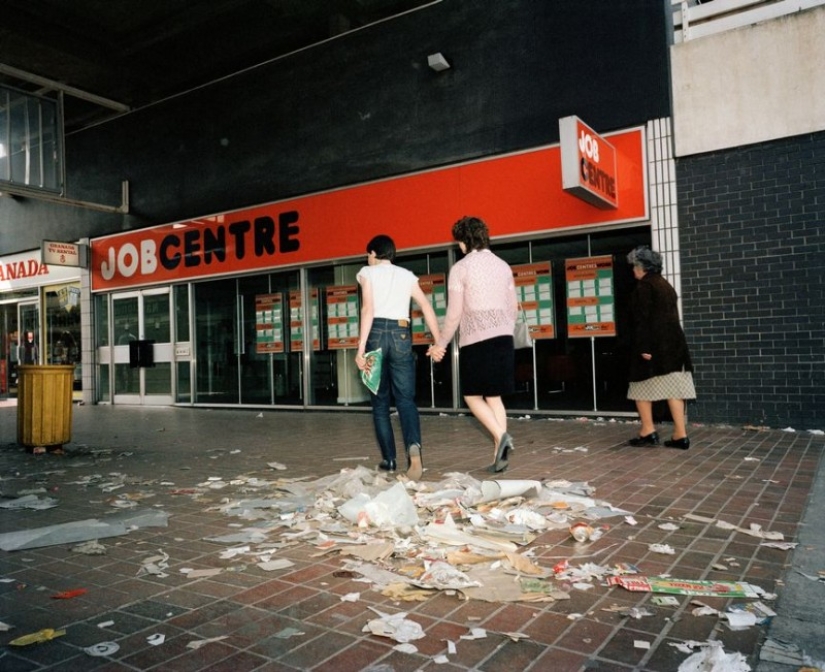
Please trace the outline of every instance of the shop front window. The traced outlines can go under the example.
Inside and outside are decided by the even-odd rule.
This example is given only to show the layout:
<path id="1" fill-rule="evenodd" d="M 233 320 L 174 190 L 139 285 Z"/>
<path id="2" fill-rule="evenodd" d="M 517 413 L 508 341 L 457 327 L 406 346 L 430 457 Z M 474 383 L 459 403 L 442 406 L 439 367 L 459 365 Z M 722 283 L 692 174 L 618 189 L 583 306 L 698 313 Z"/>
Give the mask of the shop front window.
<path id="1" fill-rule="evenodd" d="M 44 364 L 74 365 L 73 387 L 76 392 L 82 390 L 81 347 L 80 287 L 79 282 L 60 286 L 46 288 L 45 295 L 46 317 L 45 315 L 46 333 Z"/>
<path id="2" fill-rule="evenodd" d="M 290 302 L 299 291 L 299 275 L 297 271 L 204 282 L 194 284 L 196 375 L 195 403 L 208 403 L 263 405 L 302 405 L 303 356 L 302 343 L 291 338 L 290 323 Z"/>

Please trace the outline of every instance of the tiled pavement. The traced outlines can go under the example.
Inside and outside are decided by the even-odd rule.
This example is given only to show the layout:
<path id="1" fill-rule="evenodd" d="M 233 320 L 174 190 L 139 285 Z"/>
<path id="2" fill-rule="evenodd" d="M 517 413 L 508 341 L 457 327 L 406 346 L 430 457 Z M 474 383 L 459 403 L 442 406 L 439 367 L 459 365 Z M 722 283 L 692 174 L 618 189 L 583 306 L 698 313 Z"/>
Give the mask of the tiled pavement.
<path id="1" fill-rule="evenodd" d="M 89 556 L 71 552 L 72 543 L 0 554 L 0 621 L 14 627 L 0 634 L 0 671 L 9 672 L 44 670 L 126 670 L 272 672 L 289 670 L 398 672 L 416 670 L 675 671 L 687 656 L 668 644 L 680 641 L 718 639 L 728 652 L 742 652 L 754 669 L 791 670 L 758 662 L 758 651 L 767 634 L 764 625 L 734 632 L 714 616 L 694 617 L 689 597 L 679 597 L 677 607 L 654 606 L 650 595 L 597 584 L 591 591 L 572 590 L 569 601 L 509 604 L 469 601 L 443 590 L 424 602 L 396 602 L 336 572 L 342 568 L 342 558 L 299 543 L 275 554 L 296 563 L 288 570 L 271 572 L 219 558 L 226 547 L 203 539 L 233 531 L 225 513 L 207 509 L 236 494 L 218 490 L 209 501 L 182 494 L 210 477 L 275 479 L 268 462 L 284 463 L 277 476 L 318 478 L 357 464 L 377 463 L 370 418 L 366 413 L 301 412 L 77 406 L 66 454 L 33 455 L 16 444 L 16 407 L 0 406 L 0 490 L 5 497 L 42 486 L 60 505 L 48 510 L 0 510 L 0 530 L 6 532 L 106 516 L 113 510 L 99 487 L 77 483 L 90 475 L 127 475 L 127 491 L 153 495 L 139 504 L 169 513 L 168 527 L 146 527 L 102 541 L 106 555 Z M 817 477 L 825 440 L 819 433 L 756 430 L 737 427 L 693 427 L 691 450 L 630 448 L 624 442 L 637 431 L 636 423 L 515 417 L 510 426 L 517 445 L 507 478 L 584 480 L 595 488 L 594 497 L 633 513 L 636 527 L 611 517 L 609 531 L 598 541 L 578 548 L 565 530 L 546 531 L 531 544 L 536 564 L 549 568 L 565 558 L 572 563 L 633 563 L 646 575 L 666 574 L 683 579 L 743 580 L 779 594 L 777 618 L 792 618 L 796 605 L 783 598 L 793 552 L 764 547 L 756 537 L 683 518 L 687 514 L 718 519 L 746 528 L 755 523 L 797 541 L 802 524 Z M 463 470 L 481 481 L 491 454 L 476 423 L 468 416 L 423 415 L 425 482 L 437 481 L 446 473 Z M 405 612 L 426 631 L 416 643 L 418 654 L 393 651 L 394 641 L 361 631 L 375 615 L 370 606 L 386 613 Z M 65 628 L 65 636 L 25 647 L 8 646 L 13 638 L 45 628 Z M 144 559 L 161 551 L 169 555 L 168 576 L 138 575 Z M 91 657 L 82 649 L 104 641 L 116 642 L 120 650 L 108 657 Z M 193 580 L 180 573 L 180 568 L 225 568 L 239 569 Z M 655 614 L 635 620 L 605 609 L 617 606 L 649 608 Z M 446 640 L 458 641 L 457 652 L 443 665 L 433 659 L 447 650 Z M 821 636 L 809 639 L 807 652 L 825 658 Z M 72 599 L 51 599 L 55 593 L 80 588 L 89 592 Z M 458 640 L 471 628 L 486 628 L 486 639 Z M 651 553 L 650 543 L 669 543 L 676 555 Z M 739 600 L 706 597 L 703 601 L 719 609 Z M 191 650 L 189 642 L 226 635 L 225 639 Z M 162 646 L 149 645 L 147 636 L 165 634 Z M 669 533 L 656 526 L 667 520 L 680 527 Z M 521 632 L 529 637 L 516 642 L 502 633 Z M 350 592 L 360 592 L 359 602 L 341 601 Z M 823 583 L 808 582 L 811 591 L 823 593 Z M 290 626 L 303 634 L 283 638 Z"/>

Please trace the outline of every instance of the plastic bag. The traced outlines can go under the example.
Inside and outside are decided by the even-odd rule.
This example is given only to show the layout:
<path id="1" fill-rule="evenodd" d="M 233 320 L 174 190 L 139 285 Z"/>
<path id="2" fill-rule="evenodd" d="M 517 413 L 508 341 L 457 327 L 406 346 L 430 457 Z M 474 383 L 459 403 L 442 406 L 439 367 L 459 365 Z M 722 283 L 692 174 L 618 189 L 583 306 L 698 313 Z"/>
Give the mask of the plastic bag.
<path id="1" fill-rule="evenodd" d="M 362 381 L 373 394 L 376 394 L 380 386 L 383 354 L 381 348 L 377 349 L 364 354 L 366 363 L 365 368 L 361 373 L 361 377 Z"/>
<path id="2" fill-rule="evenodd" d="M 533 340 L 530 334 L 530 326 L 527 320 L 526 314 L 520 303 L 519 305 L 519 314 L 514 329 L 514 349 L 521 349 L 528 348 L 532 349 L 533 345 Z"/>

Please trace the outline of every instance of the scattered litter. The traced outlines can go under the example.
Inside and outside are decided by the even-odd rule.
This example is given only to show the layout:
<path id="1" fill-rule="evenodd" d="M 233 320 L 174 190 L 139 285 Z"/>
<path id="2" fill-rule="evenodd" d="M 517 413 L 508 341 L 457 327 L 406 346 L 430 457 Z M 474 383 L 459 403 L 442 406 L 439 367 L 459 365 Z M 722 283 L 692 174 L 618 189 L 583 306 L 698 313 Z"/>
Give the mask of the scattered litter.
<path id="1" fill-rule="evenodd" d="M 112 620 L 108 620 L 97 624 L 97 627 L 103 629 L 101 628 L 106 628 L 110 627 L 116 623 Z"/>
<path id="2" fill-rule="evenodd" d="M 110 656 L 117 652 L 120 648 L 119 644 L 112 642 L 102 642 L 83 649 L 88 655 L 96 657 Z"/>
<path id="3" fill-rule="evenodd" d="M 363 632 L 370 632 L 375 635 L 391 638 L 398 642 L 403 643 L 416 640 L 423 638 L 425 634 L 421 625 L 416 622 L 406 618 L 408 612 L 401 612 L 391 615 L 383 613 L 372 607 L 368 607 L 380 616 L 378 618 L 370 620 L 362 629 Z"/>
<path id="4" fill-rule="evenodd" d="M 673 596 L 659 595 L 655 595 L 650 598 L 652 603 L 658 606 L 662 606 L 675 607 L 679 606 L 679 600 Z"/>
<path id="5" fill-rule="evenodd" d="M 88 555 L 102 555 L 106 554 L 106 547 L 101 544 L 96 540 L 91 540 L 72 547 L 71 551 L 77 553 Z"/>
<path id="6" fill-rule="evenodd" d="M 196 650 L 207 644 L 217 642 L 228 638 L 228 636 L 217 636 L 211 638 L 200 640 L 195 640 L 191 641 L 187 644 L 187 648 Z"/>
<path id="7" fill-rule="evenodd" d="M 273 571 L 285 569 L 295 565 L 292 561 L 285 559 L 280 559 L 276 560 L 273 560 L 257 563 L 257 567 L 265 571 Z"/>
<path id="8" fill-rule="evenodd" d="M 668 522 L 669 523 L 664 523 L 657 525 L 658 529 L 669 531 L 674 531 L 680 529 L 678 525 Z"/>
<path id="9" fill-rule="evenodd" d="M 13 626 L 10 625 L 3 622 L 0 622 L 0 632 L 5 632 L 10 630 Z"/>
<path id="10" fill-rule="evenodd" d="M 636 520 L 633 516 L 629 515 L 624 518 L 626 523 L 630 525 L 634 526 L 638 524 Z"/>
<path id="11" fill-rule="evenodd" d="M 156 510 L 144 510 L 142 511 L 131 511 L 107 516 L 105 521 L 90 519 L 32 529 L 0 534 L 0 550 L 9 551 L 31 549 L 54 545 L 80 542 L 116 536 L 124 535 L 133 530 L 145 527 L 166 527 L 169 514 Z"/>
<path id="12" fill-rule="evenodd" d="M 512 641 L 517 642 L 524 640 L 531 639 L 528 635 L 518 632 L 505 632 L 501 633 L 512 640 Z"/>
<path id="13" fill-rule="evenodd" d="M 819 570 L 816 576 L 805 573 L 800 570 L 796 569 L 794 571 L 804 577 L 810 580 L 816 581 L 825 582 L 825 570 Z"/>
<path id="14" fill-rule="evenodd" d="M 33 494 L 22 496 L 9 500 L 0 501 L 0 508 L 8 509 L 12 510 L 17 509 L 43 510 L 53 508 L 58 506 L 58 500 L 50 497 L 40 498 Z"/>
<path id="15" fill-rule="evenodd" d="M 275 636 L 280 639 L 289 639 L 293 637 L 300 636 L 304 636 L 305 633 L 295 628 L 291 627 L 287 627 L 276 633 Z"/>
<path id="16" fill-rule="evenodd" d="M 742 603 L 729 606 L 726 611 L 729 622 L 731 614 L 749 614 L 754 616 L 754 624 L 767 624 L 777 613 L 760 601 L 756 601 L 751 603 Z"/>
<path id="17" fill-rule="evenodd" d="M 729 611 L 721 615 L 727 620 L 731 630 L 742 630 L 747 629 L 757 624 L 757 618 L 756 614 L 745 611 Z"/>
<path id="18" fill-rule="evenodd" d="M 710 641 L 699 644 L 700 650 L 692 654 L 679 665 L 678 672 L 750 672 L 751 668 L 747 663 L 745 658 L 740 652 L 725 653 L 722 643 L 717 641 Z"/>
<path id="19" fill-rule="evenodd" d="M 713 615 L 714 616 L 720 616 L 720 611 L 698 600 L 691 600 L 690 603 L 695 608 L 691 611 L 692 615 L 697 617 Z"/>
<path id="20" fill-rule="evenodd" d="M 483 639 L 487 637 L 486 629 L 482 628 L 472 628 L 468 634 L 462 635 L 460 637 L 461 640 L 468 640 Z"/>
<path id="21" fill-rule="evenodd" d="M 687 595 L 700 595 L 718 597 L 733 597 L 756 598 L 765 594 L 761 589 L 748 583 L 740 582 L 683 580 L 655 577 L 616 576 L 607 578 L 608 585 L 617 585 L 631 591 Z"/>
<path id="22" fill-rule="evenodd" d="M 781 540 L 785 537 L 781 532 L 775 532 L 763 531 L 760 525 L 753 523 L 747 528 L 745 528 L 731 524 L 721 520 L 716 520 L 716 526 L 723 529 L 735 530 L 749 535 L 754 537 L 775 540 Z"/>
<path id="23" fill-rule="evenodd" d="M 768 542 L 763 542 L 759 544 L 761 546 L 775 548 L 782 550 L 790 550 L 794 549 L 798 546 L 798 542 L 784 542 L 770 541 Z"/>
<path id="24" fill-rule="evenodd" d="M 200 569 L 190 569 L 184 568 L 179 570 L 186 575 L 189 579 L 206 578 L 218 575 L 224 571 L 220 568 Z"/>
<path id="25" fill-rule="evenodd" d="M 88 591 L 84 588 L 80 588 L 71 590 L 59 592 L 51 596 L 52 599 L 70 599 L 86 594 Z"/>
<path id="26" fill-rule="evenodd" d="M 634 640 L 634 648 L 646 650 L 650 649 L 651 645 L 649 641 L 641 640 Z"/>
<path id="27" fill-rule="evenodd" d="M 585 523 L 579 522 L 572 525 L 569 530 L 572 537 L 578 542 L 582 542 L 589 541 L 594 531 L 592 527 Z"/>
<path id="28" fill-rule="evenodd" d="M 9 642 L 10 645 L 17 646 L 27 646 L 32 644 L 45 642 L 64 635 L 66 634 L 66 630 L 58 630 L 47 628 L 36 632 L 21 636 Z"/>
<path id="29" fill-rule="evenodd" d="M 353 593 L 348 593 L 340 597 L 340 601 L 345 602 L 356 602 L 360 600 L 360 593 L 356 592 L 351 592 Z"/>
<path id="30" fill-rule="evenodd" d="M 155 646 L 159 646 L 165 642 L 165 635 L 161 633 L 157 633 L 147 637 L 146 640 L 150 645 Z"/>
<path id="31" fill-rule="evenodd" d="M 168 565 L 169 555 L 162 551 L 159 551 L 159 555 L 149 557 L 143 560 L 140 568 L 137 573 L 137 576 L 142 576 L 148 574 L 156 576 L 160 578 L 166 578 L 168 575 L 164 570 L 168 569 Z"/>
<path id="32" fill-rule="evenodd" d="M 663 554 L 667 554 L 671 555 L 675 554 L 675 550 L 670 546 L 666 544 L 650 544 L 649 549 L 651 552 Z"/>
<path id="33" fill-rule="evenodd" d="M 760 649 L 759 658 L 764 661 L 773 662 L 796 667 L 806 664 L 806 658 L 802 651 L 797 645 L 775 639 L 767 639 Z"/>
<path id="34" fill-rule="evenodd" d="M 287 466 L 281 463 L 277 462 L 270 462 L 266 465 L 275 470 L 282 471 L 287 469 Z"/>
<path id="35" fill-rule="evenodd" d="M 401 643 L 394 646 L 393 650 L 403 653 L 410 654 L 414 654 L 418 652 L 418 648 L 414 645 L 409 643 Z"/>

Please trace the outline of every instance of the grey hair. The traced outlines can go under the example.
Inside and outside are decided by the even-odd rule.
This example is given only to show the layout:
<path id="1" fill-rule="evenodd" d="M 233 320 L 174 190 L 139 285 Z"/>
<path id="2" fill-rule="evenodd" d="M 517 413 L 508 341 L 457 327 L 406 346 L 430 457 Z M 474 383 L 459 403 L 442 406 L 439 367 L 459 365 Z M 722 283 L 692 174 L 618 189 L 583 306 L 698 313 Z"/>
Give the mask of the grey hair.
<path id="1" fill-rule="evenodd" d="M 650 272 L 660 274 L 663 269 L 663 263 L 661 255 L 646 246 L 639 246 L 633 250 L 627 255 L 627 259 L 630 264 L 641 267 L 646 272 Z"/>

